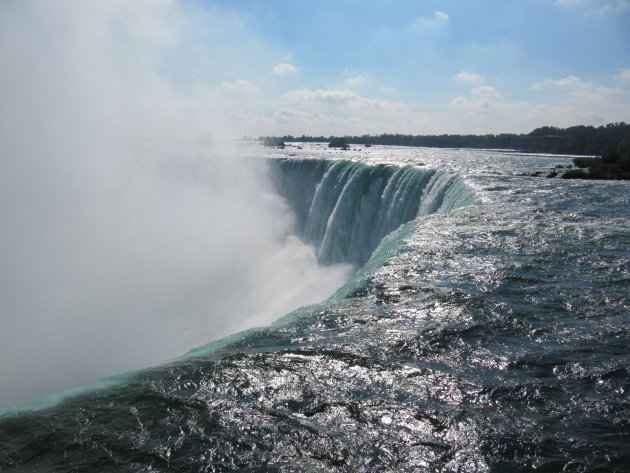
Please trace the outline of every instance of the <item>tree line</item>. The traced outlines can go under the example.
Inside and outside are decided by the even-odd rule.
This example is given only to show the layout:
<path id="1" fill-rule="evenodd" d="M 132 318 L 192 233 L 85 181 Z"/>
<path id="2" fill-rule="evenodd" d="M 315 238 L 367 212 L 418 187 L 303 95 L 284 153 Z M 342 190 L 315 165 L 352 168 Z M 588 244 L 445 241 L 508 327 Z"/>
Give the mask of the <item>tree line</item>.
<path id="1" fill-rule="evenodd" d="M 389 134 L 333 137 L 319 136 L 315 137 L 302 135 L 298 138 L 290 135 L 279 137 L 260 137 L 259 141 L 268 146 L 274 146 L 278 143 L 295 142 L 330 142 L 334 139 L 344 138 L 348 144 L 361 145 L 381 145 L 453 148 L 504 149 L 514 149 L 522 151 L 561 154 L 592 155 L 600 156 L 607 152 L 624 152 L 630 149 L 630 124 L 619 122 L 597 127 L 580 125 L 567 128 L 548 126 L 538 128 L 527 134 L 512 134 L 508 133 L 498 134 L 472 135 L 445 134 L 439 135 L 417 135 Z"/>
<path id="2" fill-rule="evenodd" d="M 577 157 L 573 159 L 574 164 L 580 169 L 571 169 L 564 173 L 563 178 L 592 179 L 617 179 L 630 180 L 630 150 L 625 151 L 612 150 L 614 151 L 607 151 L 600 157 Z"/>

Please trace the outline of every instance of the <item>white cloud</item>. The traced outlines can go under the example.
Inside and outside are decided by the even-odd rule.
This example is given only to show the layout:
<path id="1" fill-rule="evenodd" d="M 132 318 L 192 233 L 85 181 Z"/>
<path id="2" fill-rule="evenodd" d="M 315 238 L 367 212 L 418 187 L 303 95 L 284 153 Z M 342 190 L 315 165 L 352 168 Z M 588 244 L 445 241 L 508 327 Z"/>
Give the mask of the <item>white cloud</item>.
<path id="1" fill-rule="evenodd" d="M 462 82 L 477 83 L 481 83 L 485 82 L 485 77 L 479 74 L 462 71 L 454 76 L 455 79 Z"/>
<path id="2" fill-rule="evenodd" d="M 342 90 L 299 90 L 292 93 L 273 116 L 275 123 L 274 129 L 290 134 L 332 135 L 343 133 L 353 134 L 395 132 L 415 134 L 528 132 L 542 124 L 551 124 L 563 127 L 581 124 L 591 124 L 597 126 L 608 122 L 627 121 L 627 111 L 630 104 L 629 94 L 619 89 L 606 89 L 596 85 L 592 90 L 558 93 L 558 89 L 550 89 L 550 97 L 543 96 L 536 102 L 508 99 L 489 85 L 474 94 L 470 91 L 441 106 L 429 107 L 419 104 L 390 103 L 392 108 L 369 108 L 370 100 L 352 91 Z"/>
<path id="3" fill-rule="evenodd" d="M 554 115 L 559 117 L 556 122 L 564 125 L 584 123 L 589 124 L 600 124 L 606 121 L 611 122 L 624 120 L 630 105 L 630 90 L 622 87 L 607 87 L 592 81 L 585 82 L 578 77 L 572 75 L 559 79 L 546 79 L 531 85 L 530 90 L 537 92 L 541 101 L 540 107 L 545 108 L 545 113 L 539 116 L 549 123 Z M 624 69 L 615 77 L 623 82 L 624 78 L 630 82 L 630 70 Z"/>
<path id="4" fill-rule="evenodd" d="M 605 103 L 615 99 L 612 98 L 616 96 L 622 97 L 629 92 L 619 88 L 606 87 L 593 82 L 585 82 L 578 77 L 572 75 L 559 79 L 548 79 L 532 84 L 529 88 L 530 90 L 543 93 L 546 91 L 553 91 L 569 95 L 575 103 L 598 103 L 596 102 Z M 614 77 L 622 81 L 626 81 L 630 80 L 630 70 L 622 70 L 620 74 Z"/>
<path id="5" fill-rule="evenodd" d="M 463 96 L 457 97 L 451 101 L 451 106 L 458 108 L 462 108 L 471 110 L 485 110 L 495 105 L 494 99 L 498 99 L 502 95 L 492 86 L 484 84 L 486 78 L 478 74 L 466 72 L 461 72 L 453 78 L 465 83 L 480 84 L 469 91 L 473 98 L 467 98 Z"/>
<path id="6" fill-rule="evenodd" d="M 434 32 L 438 30 L 448 23 L 449 17 L 446 13 L 439 11 L 435 11 L 432 17 L 429 18 L 421 17 L 416 18 L 410 25 L 410 29 L 423 31 L 430 32 Z"/>
<path id="7" fill-rule="evenodd" d="M 223 91 L 241 93 L 251 95 L 255 95 L 263 93 L 260 88 L 255 86 L 247 80 L 243 79 L 239 79 L 234 82 L 222 82 L 220 89 Z"/>
<path id="8" fill-rule="evenodd" d="M 315 136 L 322 135 L 327 136 L 337 134 L 341 131 L 349 133 L 363 133 L 367 129 L 374 125 L 368 121 L 352 116 L 345 117 L 332 114 L 327 114 L 316 111 L 305 111 L 286 107 L 278 110 L 274 113 L 275 128 L 282 128 L 288 134 L 303 134 Z"/>
<path id="9" fill-rule="evenodd" d="M 465 107 L 470 105 L 470 101 L 464 97 L 463 96 L 459 96 L 451 101 L 451 105 L 452 105 L 460 107 Z"/>
<path id="10" fill-rule="evenodd" d="M 470 91 L 473 94 L 478 96 L 487 97 L 498 97 L 501 95 L 500 94 L 494 87 L 486 85 L 482 85 L 480 86 L 475 88 Z"/>
<path id="11" fill-rule="evenodd" d="M 315 119 L 321 115 L 317 112 L 312 113 L 289 108 L 283 108 L 277 111 L 276 111 L 274 115 L 277 121 L 284 123 L 292 123 L 296 120 L 300 120 Z"/>
<path id="12" fill-rule="evenodd" d="M 578 77 L 571 75 L 564 78 L 556 80 L 552 79 L 546 79 L 542 81 L 532 84 L 529 88 L 531 90 L 541 90 L 550 88 L 571 89 L 578 88 L 582 88 L 586 86 Z"/>
<path id="13" fill-rule="evenodd" d="M 290 63 L 280 63 L 273 68 L 273 73 L 277 75 L 282 75 L 295 73 L 299 70 L 292 64 Z"/>
<path id="14" fill-rule="evenodd" d="M 357 87 L 361 85 L 365 80 L 365 77 L 362 75 L 358 75 L 358 76 L 350 78 L 349 78 L 345 81 L 346 85 L 350 86 L 351 87 Z"/>
<path id="15" fill-rule="evenodd" d="M 286 100 L 291 103 L 318 103 L 332 105 L 342 105 L 355 108 L 387 109 L 392 110 L 407 110 L 405 104 L 385 100 L 366 98 L 351 90 L 347 89 L 330 89 L 326 90 L 320 89 L 314 90 L 307 88 L 293 90 L 284 95 Z"/>
<path id="16" fill-rule="evenodd" d="M 360 96 L 355 92 L 347 89 L 339 90 L 324 90 L 320 89 L 314 90 L 307 88 L 296 89 L 285 94 L 286 99 L 290 102 L 296 103 L 323 102 L 338 104 L 343 104 L 357 99 Z"/>
<path id="17" fill-rule="evenodd" d="M 421 114 L 410 110 L 374 110 L 373 115 L 367 110 L 362 110 L 362 113 L 344 113 L 345 108 L 338 108 L 324 111 L 309 107 L 305 110 L 299 107 L 287 106 L 278 110 L 274 115 L 275 125 L 274 130 L 282 129 L 283 133 L 298 136 L 302 134 L 314 136 L 326 136 L 343 134 L 360 135 L 367 133 L 376 134 L 388 132 L 394 133 L 398 132 L 414 134 L 430 130 L 435 132 L 442 131 L 443 127 L 433 128 L 434 123 Z"/>
<path id="18" fill-rule="evenodd" d="M 470 100 L 464 97 L 460 96 L 451 101 L 451 105 L 460 108 L 464 108 L 474 110 L 479 110 L 488 109 L 493 103 L 486 97 L 481 97 L 476 100 Z"/>
<path id="19" fill-rule="evenodd" d="M 605 110 L 607 107 L 611 109 L 624 102 L 628 102 L 629 91 L 616 87 L 612 88 L 603 86 L 594 82 L 586 82 L 575 76 L 571 75 L 564 78 L 558 79 L 547 79 L 533 84 L 528 88 L 543 95 L 547 93 L 552 97 L 551 101 L 558 101 L 565 102 L 570 101 L 571 104 L 584 110 L 591 108 Z M 630 80 L 630 70 L 622 70 L 620 74 L 616 77 L 622 80 Z"/>
<path id="20" fill-rule="evenodd" d="M 621 69 L 619 70 L 619 74 L 615 75 L 615 79 L 616 79 L 622 82 L 630 83 L 630 68 L 625 68 L 627 69 Z"/>

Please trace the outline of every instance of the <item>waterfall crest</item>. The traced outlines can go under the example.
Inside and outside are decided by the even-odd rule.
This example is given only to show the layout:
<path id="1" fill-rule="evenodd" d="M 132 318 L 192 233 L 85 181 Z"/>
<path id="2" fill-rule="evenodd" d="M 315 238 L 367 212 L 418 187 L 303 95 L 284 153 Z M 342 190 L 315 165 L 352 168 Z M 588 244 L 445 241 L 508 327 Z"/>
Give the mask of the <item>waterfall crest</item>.
<path id="1" fill-rule="evenodd" d="M 401 167 L 381 164 L 372 166 L 355 162 L 312 159 L 271 159 L 273 182 L 278 193 L 286 199 L 296 215 L 297 234 L 307 242 L 315 246 L 321 263 L 350 263 L 359 267 L 366 263 L 383 238 L 401 225 L 421 216 L 437 212 L 449 211 L 474 202 L 476 198 L 473 190 L 464 184 L 458 175 L 413 167 Z"/>

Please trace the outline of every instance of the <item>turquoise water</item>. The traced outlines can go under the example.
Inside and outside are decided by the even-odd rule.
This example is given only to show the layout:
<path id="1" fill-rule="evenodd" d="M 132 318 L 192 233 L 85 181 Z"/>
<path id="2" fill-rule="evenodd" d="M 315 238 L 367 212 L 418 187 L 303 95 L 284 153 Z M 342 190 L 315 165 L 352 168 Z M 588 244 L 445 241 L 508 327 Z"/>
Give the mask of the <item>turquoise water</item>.
<path id="1" fill-rule="evenodd" d="M 567 157 L 523 155 L 479 150 L 442 150 L 384 147 L 340 151 L 313 144 L 273 152 L 269 162 L 277 172 L 274 183 L 295 213 L 296 233 L 313 245 L 322 262 L 348 262 L 358 267 L 355 276 L 328 301 L 301 309 L 269 327 L 251 331 L 204 348 L 171 363 L 132 374 L 115 383 L 69 397 L 50 407 L 6 415 L 0 423 L 0 466 L 3 471 L 609 471 L 628 471 L 630 434 L 630 330 L 630 232 L 628 228 L 630 185 L 621 182 L 571 181 L 529 176 L 571 163 Z"/>

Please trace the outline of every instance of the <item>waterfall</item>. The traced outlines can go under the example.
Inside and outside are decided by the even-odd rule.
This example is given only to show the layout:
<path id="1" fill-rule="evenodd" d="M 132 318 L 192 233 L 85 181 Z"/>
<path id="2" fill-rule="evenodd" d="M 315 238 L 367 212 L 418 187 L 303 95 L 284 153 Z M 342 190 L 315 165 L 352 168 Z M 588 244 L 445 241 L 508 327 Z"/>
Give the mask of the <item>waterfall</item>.
<path id="1" fill-rule="evenodd" d="M 464 184 L 458 175 L 413 167 L 401 167 L 381 164 L 373 166 L 349 161 L 331 161 L 315 159 L 270 159 L 274 184 L 278 193 L 285 198 L 295 213 L 297 232 L 300 237 L 316 247 L 319 260 L 325 264 L 342 262 L 350 263 L 359 267 L 365 264 L 382 239 L 401 225 L 421 216 L 443 211 L 451 211 L 474 201 L 474 191 Z"/>

